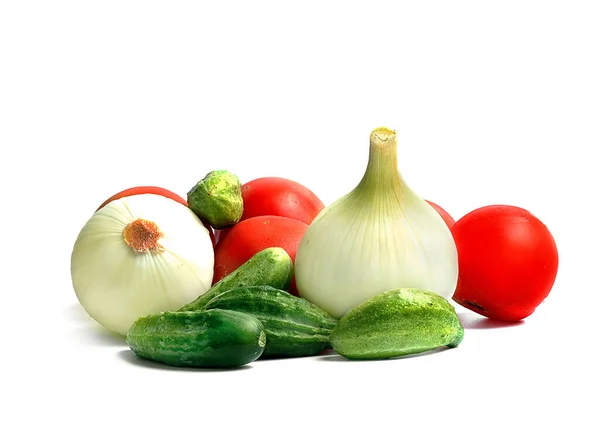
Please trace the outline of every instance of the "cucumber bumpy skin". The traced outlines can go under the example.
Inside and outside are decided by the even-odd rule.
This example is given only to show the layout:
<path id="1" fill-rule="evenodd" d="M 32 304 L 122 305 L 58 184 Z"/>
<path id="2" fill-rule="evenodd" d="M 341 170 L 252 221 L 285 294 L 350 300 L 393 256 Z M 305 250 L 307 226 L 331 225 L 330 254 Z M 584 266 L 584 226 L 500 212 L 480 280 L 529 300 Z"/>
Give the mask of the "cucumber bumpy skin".
<path id="1" fill-rule="evenodd" d="M 464 330 L 457 316 L 454 308 L 446 299 L 435 293 L 420 289 L 402 288 L 387 291 L 370 298 L 349 311 L 341 318 L 331 334 L 331 345 L 336 352 L 349 359 L 385 359 L 424 352 L 444 346 L 451 348 L 458 346 L 464 336 Z"/>
<path id="2" fill-rule="evenodd" d="M 239 222 L 243 213 L 243 201 L 241 189 L 241 182 L 237 176 L 225 170 L 217 170 L 209 173 L 190 190 L 187 195 L 187 202 L 190 209 L 201 219 L 207 222 L 216 229 L 221 229 L 232 226 Z"/>
<path id="3" fill-rule="evenodd" d="M 179 311 L 192 311 L 204 309 L 207 303 L 216 296 L 226 291 L 239 287 L 243 287 L 259 285 L 268 285 L 281 290 L 288 290 L 292 281 L 294 273 L 294 269 L 292 260 L 288 254 L 283 248 L 277 247 L 269 247 L 257 253 L 234 271 L 219 281 L 203 294 L 193 301 L 180 308 Z"/>
<path id="4" fill-rule="evenodd" d="M 302 298 L 294 296 L 285 291 L 266 286 L 253 286 L 233 289 L 215 297 L 207 304 L 206 309 L 218 308 L 242 312 L 256 317 L 263 324 L 267 338 L 266 346 L 261 358 L 313 356 L 330 347 L 329 341 L 331 332 L 337 323 L 337 319 L 333 318 L 326 312 L 315 305 Z"/>
<path id="5" fill-rule="evenodd" d="M 174 366 L 211 368 L 220 367 L 235 367 L 244 365 L 254 361 L 262 355 L 266 342 L 266 335 L 260 321 L 251 315 L 225 310 L 216 309 L 208 311 L 182 312 L 165 312 L 147 315 L 136 320 L 127 333 L 126 342 L 130 348 L 138 357 L 155 361 Z"/>

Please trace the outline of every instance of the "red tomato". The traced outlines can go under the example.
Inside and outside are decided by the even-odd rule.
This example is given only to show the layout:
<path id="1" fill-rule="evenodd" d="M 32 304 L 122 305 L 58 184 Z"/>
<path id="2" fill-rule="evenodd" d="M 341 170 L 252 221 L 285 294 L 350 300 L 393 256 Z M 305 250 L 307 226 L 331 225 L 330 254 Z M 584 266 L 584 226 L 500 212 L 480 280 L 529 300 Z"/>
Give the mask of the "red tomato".
<path id="1" fill-rule="evenodd" d="M 297 220 L 278 216 L 257 216 L 240 222 L 230 228 L 229 233 L 220 240 L 215 249 L 215 270 L 213 278 L 213 284 L 232 272 L 258 252 L 270 247 L 280 247 L 287 251 L 293 262 L 295 261 L 296 251 L 304 234 L 309 225 Z M 290 294 L 298 295 L 294 279 L 289 290 Z"/>
<path id="2" fill-rule="evenodd" d="M 154 194 L 164 196 L 173 200 L 187 207 L 188 206 L 187 201 L 177 194 L 164 188 L 153 186 L 138 186 L 129 188 L 115 194 L 102 203 L 95 211 L 99 210 L 109 203 L 120 198 L 130 196 L 141 194 Z M 212 229 L 209 224 L 203 221 L 203 224 L 209 232 L 213 248 L 216 244 L 216 239 Z"/>
<path id="3" fill-rule="evenodd" d="M 430 201 L 426 200 L 426 202 L 430 204 L 440 215 L 450 229 L 455 223 L 455 220 L 450 215 L 450 214 L 438 205 Z"/>
<path id="4" fill-rule="evenodd" d="M 474 210 L 458 220 L 451 229 L 457 246 L 459 266 L 458 284 L 453 299 L 463 306 L 491 319 L 506 321 L 516 321 L 528 317 L 548 295 L 553 286 L 558 271 L 558 254 L 555 242 L 548 228 L 537 218 L 525 209 L 506 205 L 491 205 Z"/>
<path id="5" fill-rule="evenodd" d="M 140 194 L 154 194 L 164 196 L 174 200 L 186 206 L 187 206 L 187 201 L 180 196 L 173 192 L 163 188 L 154 186 L 139 186 L 122 190 L 124 191 L 119 192 L 112 196 L 100 205 L 97 209 L 97 211 L 109 203 L 120 198 Z"/>
<path id="6" fill-rule="evenodd" d="M 257 178 L 249 182 L 242 186 L 242 195 L 244 202 L 244 209 L 242 220 L 263 215 L 275 215 L 295 219 L 310 224 L 319 212 L 324 208 L 324 204 L 312 191 L 300 184 L 289 179 L 273 177 Z"/>
<path id="7" fill-rule="evenodd" d="M 324 207 L 323 203 L 314 193 L 304 186 L 292 180 L 276 177 L 265 177 L 250 181 L 242 186 L 242 196 L 244 203 L 243 215 L 240 221 L 259 216 L 272 215 L 290 218 L 309 224 Z M 217 242 L 228 233 L 229 229 L 216 230 Z"/>

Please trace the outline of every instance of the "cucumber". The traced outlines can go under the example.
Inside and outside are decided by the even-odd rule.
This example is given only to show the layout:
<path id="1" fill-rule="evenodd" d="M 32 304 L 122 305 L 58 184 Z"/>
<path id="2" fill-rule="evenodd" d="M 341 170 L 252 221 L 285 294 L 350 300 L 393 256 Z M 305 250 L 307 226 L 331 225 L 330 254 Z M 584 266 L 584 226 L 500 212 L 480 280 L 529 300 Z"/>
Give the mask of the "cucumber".
<path id="1" fill-rule="evenodd" d="M 457 316 L 454 308 L 446 299 L 435 293 L 419 289 L 401 288 L 381 293 L 365 301 L 349 311 L 341 318 L 331 334 L 331 345 L 336 352 L 349 359 L 384 359 L 429 351 L 443 346 L 456 347 L 463 340 L 464 330 Z"/>
<path id="2" fill-rule="evenodd" d="M 252 315 L 262 322 L 267 338 L 265 349 L 261 358 L 310 356 L 318 353 L 329 347 L 329 340 L 331 332 L 338 321 L 326 312 L 315 305 L 302 298 L 294 296 L 285 291 L 268 286 L 252 286 L 233 289 L 216 296 L 206 306 L 207 310 L 217 308 L 236 311 Z"/>
<path id="3" fill-rule="evenodd" d="M 136 320 L 127 333 L 126 342 L 132 351 L 139 357 L 174 366 L 187 367 L 233 367 L 245 365 L 259 358 L 264 350 L 266 337 L 263 327 L 259 320 L 250 315 L 231 311 L 215 309 L 208 311 L 180 312 L 165 312 L 147 315 Z"/>
<path id="4" fill-rule="evenodd" d="M 288 254 L 283 248 L 276 247 L 272 247 L 263 250 L 257 253 L 234 271 L 216 283 L 207 291 L 192 302 L 185 305 L 178 311 L 193 311 L 203 309 L 208 302 L 214 297 L 226 291 L 239 287 L 243 287 L 257 285 L 268 285 L 281 290 L 288 290 L 292 280 L 294 272 L 292 260 Z"/>

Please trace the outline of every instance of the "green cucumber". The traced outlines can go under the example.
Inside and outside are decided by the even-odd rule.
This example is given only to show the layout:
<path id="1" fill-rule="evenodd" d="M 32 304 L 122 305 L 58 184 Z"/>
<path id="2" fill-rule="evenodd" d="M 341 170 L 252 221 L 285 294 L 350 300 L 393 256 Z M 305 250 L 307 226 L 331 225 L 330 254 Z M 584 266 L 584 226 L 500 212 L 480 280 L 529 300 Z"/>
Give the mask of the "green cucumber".
<path id="1" fill-rule="evenodd" d="M 264 327 L 267 338 L 266 346 L 261 358 L 272 357 L 297 357 L 314 355 L 329 347 L 329 342 L 331 331 L 335 327 L 337 320 L 315 305 L 302 298 L 294 296 L 285 291 L 268 286 L 252 286 L 233 289 L 215 297 L 206 306 L 207 310 L 217 308 L 242 312 L 253 316 L 260 320 Z"/>
<path id="2" fill-rule="evenodd" d="M 263 327 L 259 320 L 250 315 L 231 311 L 215 309 L 208 311 L 180 312 L 165 312 L 147 315 L 136 320 L 127 333 L 126 342 L 132 351 L 139 357 L 174 366 L 187 367 L 233 367 L 245 365 L 259 358 L 264 350 L 266 337 Z"/>
<path id="3" fill-rule="evenodd" d="M 188 207 L 201 219 L 205 221 L 211 226 L 216 229 L 221 229 L 232 226 L 239 222 L 243 213 L 243 202 L 240 179 L 235 175 L 225 170 L 217 170 L 210 172 L 191 189 L 187 194 L 187 199 Z"/>
<path id="4" fill-rule="evenodd" d="M 446 346 L 451 348 L 459 345 L 464 335 L 464 330 L 457 316 L 454 308 L 447 300 L 435 293 L 418 289 L 401 288 L 381 293 L 365 301 L 349 311 L 341 318 L 331 334 L 331 345 L 336 352 L 349 359 L 384 359 L 423 352 Z"/>
<path id="5" fill-rule="evenodd" d="M 283 248 L 276 247 L 272 247 L 263 250 L 257 253 L 234 271 L 216 283 L 207 291 L 192 302 L 185 305 L 178 311 L 193 311 L 203 309 L 210 300 L 216 296 L 226 291 L 239 287 L 244 287 L 258 285 L 268 285 L 278 289 L 288 290 L 292 280 L 294 272 L 292 260 L 288 254 Z"/>

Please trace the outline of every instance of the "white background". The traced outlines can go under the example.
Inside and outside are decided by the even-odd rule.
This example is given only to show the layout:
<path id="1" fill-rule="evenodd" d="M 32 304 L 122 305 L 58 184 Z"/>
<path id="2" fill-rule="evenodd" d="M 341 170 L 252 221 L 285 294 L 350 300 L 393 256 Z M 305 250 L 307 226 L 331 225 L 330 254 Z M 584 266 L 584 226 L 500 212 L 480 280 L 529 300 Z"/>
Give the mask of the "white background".
<path id="1" fill-rule="evenodd" d="M 356 2 L 236 2 L 14 1 L 0 4 L 0 130 L 2 199 L 0 387 L 3 396 L 0 426 L 170 426 L 511 426 L 598 426 L 598 266 L 600 262 L 598 212 L 600 117 L 600 5 L 593 1 L 528 1 Z M 410 358 L 376 362 L 347 362 L 336 356 L 258 362 L 234 371 L 198 371 L 169 369 L 135 359 L 123 343 L 96 326 L 78 305 L 70 280 L 70 251 L 80 229 L 98 205 L 113 193 L 134 185 L 158 185 L 183 195 L 211 169 L 229 169 L 245 181 L 262 176 L 282 176 L 302 182 L 329 204 L 353 188 L 365 170 L 369 132 L 380 125 L 397 129 L 399 137 L 399 168 L 410 186 L 423 197 L 439 203 L 457 219 L 476 207 L 494 203 L 514 204 L 530 210 L 550 228 L 559 247 L 560 269 L 553 291 L 536 312 L 521 324 L 503 327 L 458 308 L 467 333 L 459 348 Z"/>

